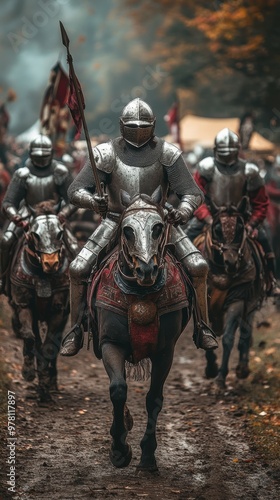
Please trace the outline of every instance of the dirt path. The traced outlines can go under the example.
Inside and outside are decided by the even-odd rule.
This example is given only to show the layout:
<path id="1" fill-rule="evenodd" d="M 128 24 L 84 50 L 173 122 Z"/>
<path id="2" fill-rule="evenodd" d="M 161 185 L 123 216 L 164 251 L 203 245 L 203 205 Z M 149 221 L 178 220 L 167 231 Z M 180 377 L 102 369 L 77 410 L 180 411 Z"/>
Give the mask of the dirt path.
<path id="1" fill-rule="evenodd" d="M 41 407 L 36 404 L 34 386 L 23 382 L 21 376 L 21 341 L 14 338 L 10 331 L 1 329 L 1 349 L 10 367 L 10 375 L 17 402 L 16 494 L 12 499 L 39 500 L 102 499 L 106 498 L 125 499 L 146 498 L 150 499 L 211 500 L 275 500 L 280 498 L 279 486 L 248 445 L 246 437 L 246 419 L 238 407 L 238 396 L 242 386 L 236 382 L 233 369 L 235 365 L 233 358 L 228 382 L 228 390 L 222 397 L 216 395 L 212 384 L 204 378 L 204 352 L 195 349 L 191 339 L 191 332 L 183 334 L 177 346 L 173 367 L 166 384 L 164 407 L 159 419 L 157 459 L 160 472 L 158 476 L 137 475 L 135 468 L 140 458 L 139 444 L 145 425 L 145 396 L 148 382 L 129 382 L 128 405 L 134 419 L 134 426 L 128 437 L 133 450 L 133 460 L 127 469 L 115 469 L 110 463 L 108 455 L 110 444 L 109 430 L 112 411 L 108 390 L 108 380 L 102 364 L 85 348 L 74 358 L 59 360 L 59 378 L 60 392 L 56 397 L 57 405 L 50 408 Z"/>

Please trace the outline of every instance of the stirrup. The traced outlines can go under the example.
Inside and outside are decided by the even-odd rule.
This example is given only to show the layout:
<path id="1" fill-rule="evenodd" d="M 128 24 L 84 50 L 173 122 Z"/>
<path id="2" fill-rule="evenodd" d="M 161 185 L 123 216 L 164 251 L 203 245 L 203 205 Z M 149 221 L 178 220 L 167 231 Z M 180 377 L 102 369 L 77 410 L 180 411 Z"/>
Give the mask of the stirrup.
<path id="1" fill-rule="evenodd" d="M 84 334 L 82 325 L 77 324 L 76 323 L 66 335 L 62 341 L 60 352 L 61 356 L 72 356 L 76 355 L 83 346 L 84 340 Z"/>
<path id="2" fill-rule="evenodd" d="M 199 322 L 195 323 L 193 336 L 193 340 L 198 350 L 200 348 L 207 350 L 212 350 L 218 348 L 218 343 L 216 339 L 216 336 L 213 330 L 202 320 Z M 204 347 L 203 344 L 203 338 L 205 330 L 209 332 L 208 336 L 209 336 L 212 341 L 212 345 L 208 347 Z"/>

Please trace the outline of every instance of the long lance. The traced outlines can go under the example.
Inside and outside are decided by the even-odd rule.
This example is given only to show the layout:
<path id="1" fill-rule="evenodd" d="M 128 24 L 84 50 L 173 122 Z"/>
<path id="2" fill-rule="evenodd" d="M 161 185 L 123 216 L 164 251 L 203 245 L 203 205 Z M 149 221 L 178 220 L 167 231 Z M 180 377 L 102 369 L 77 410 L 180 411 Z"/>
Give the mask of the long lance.
<path id="1" fill-rule="evenodd" d="M 83 105 L 81 97 L 81 92 L 75 72 L 73 64 L 73 59 L 70 53 L 69 48 L 70 41 L 67 34 L 65 29 L 61 21 L 59 21 L 60 25 L 62 40 L 63 45 L 67 48 L 67 61 L 69 65 L 69 74 L 72 79 L 77 98 L 78 107 L 82 121 L 83 127 L 89 155 L 90 162 L 91 164 L 95 182 L 97 192 L 100 197 L 104 196 L 97 170 L 96 164 L 94 158 L 92 150 L 91 142 L 86 121 L 85 118 Z"/>

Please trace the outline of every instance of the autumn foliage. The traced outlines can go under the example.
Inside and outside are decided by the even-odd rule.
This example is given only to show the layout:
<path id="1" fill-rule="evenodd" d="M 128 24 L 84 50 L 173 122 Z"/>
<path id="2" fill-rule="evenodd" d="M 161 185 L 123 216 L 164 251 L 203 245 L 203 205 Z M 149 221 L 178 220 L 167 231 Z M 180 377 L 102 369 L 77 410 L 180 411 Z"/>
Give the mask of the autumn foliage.
<path id="1" fill-rule="evenodd" d="M 274 108 L 280 109 L 280 72 L 279 57 L 280 35 L 279 25 L 280 15 L 280 2 L 276 0 L 230 0 L 209 2 L 202 0 L 193 1 L 183 0 L 161 0 L 151 1 L 124 0 L 128 12 L 140 32 L 146 34 L 148 42 L 146 58 L 160 62 L 170 75 L 169 87 L 188 91 L 193 100 L 193 105 L 200 109 L 207 108 L 206 92 L 210 101 L 208 109 L 212 115 L 216 107 L 216 116 L 223 114 L 222 109 L 229 111 L 233 108 L 243 110 L 253 108 L 269 115 Z"/>

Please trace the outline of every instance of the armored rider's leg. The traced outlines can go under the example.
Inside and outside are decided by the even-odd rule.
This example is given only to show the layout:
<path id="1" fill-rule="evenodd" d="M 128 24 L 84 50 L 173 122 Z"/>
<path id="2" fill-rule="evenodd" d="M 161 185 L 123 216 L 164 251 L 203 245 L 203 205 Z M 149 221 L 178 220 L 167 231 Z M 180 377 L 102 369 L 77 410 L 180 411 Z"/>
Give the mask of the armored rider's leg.
<path id="1" fill-rule="evenodd" d="M 197 249 L 191 242 L 181 228 L 172 228 L 171 235 L 171 240 L 175 247 L 175 254 L 178 260 L 180 261 L 190 277 L 196 292 L 196 298 L 195 305 L 198 309 L 194 316 L 195 339 L 197 338 L 196 346 L 206 350 L 215 349 L 219 346 L 218 345 L 215 335 L 209 327 L 208 309 L 207 300 L 207 284 L 208 264 Z M 196 324 L 197 318 L 201 318 L 202 322 L 201 324 Z"/>
<path id="2" fill-rule="evenodd" d="M 87 282 L 93 267 L 96 264 L 97 258 L 101 250 L 106 247 L 112 238 L 117 224 L 109 219 L 104 219 L 89 239 L 81 251 L 71 264 L 69 269 L 70 273 L 70 303 L 71 325 L 71 330 L 67 333 L 62 342 L 62 347 L 59 353 L 64 356 L 73 356 L 79 352 L 83 344 L 83 329 L 82 325 L 83 315 L 85 311 L 86 303 Z"/>
<path id="3" fill-rule="evenodd" d="M 17 241 L 17 237 L 15 233 L 9 230 L 7 230 L 4 234 L 1 240 L 0 245 L 0 294 L 6 293 L 5 288 L 6 282 L 12 251 Z"/>

